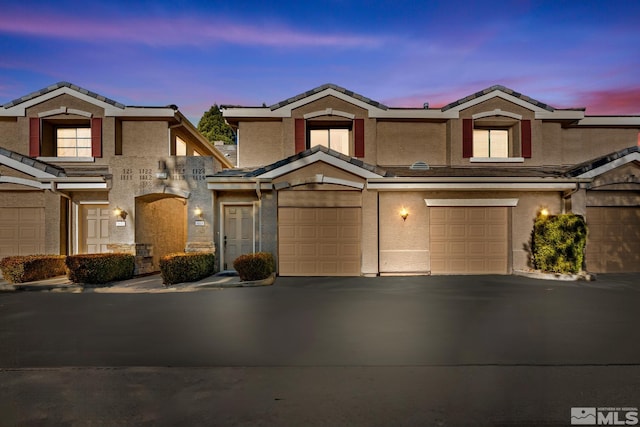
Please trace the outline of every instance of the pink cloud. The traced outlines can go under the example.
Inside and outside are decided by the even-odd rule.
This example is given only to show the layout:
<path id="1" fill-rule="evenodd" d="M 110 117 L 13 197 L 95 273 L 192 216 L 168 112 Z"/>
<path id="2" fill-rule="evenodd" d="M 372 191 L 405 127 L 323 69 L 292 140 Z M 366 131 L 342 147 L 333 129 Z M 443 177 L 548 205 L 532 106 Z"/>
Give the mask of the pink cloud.
<path id="1" fill-rule="evenodd" d="M 597 90 L 582 92 L 578 95 L 579 102 L 587 107 L 586 114 L 590 115 L 603 114 L 607 115 L 611 114 L 626 115 L 640 115 L 640 87 L 631 87 L 629 88 L 609 89 Z"/>
<path id="2" fill-rule="evenodd" d="M 200 46 L 220 42 L 236 44 L 278 47 L 321 47 L 325 46 L 342 47 L 375 47 L 385 42 L 381 38 L 364 35 L 312 33 L 284 26 L 263 26 L 242 24 L 208 18 L 190 17 L 174 18 L 154 17 L 136 18 L 122 17 L 118 19 L 101 19 L 46 13 L 40 15 L 12 10 L 5 10 L 0 17 L 0 32 L 32 36 L 88 41 L 103 40 L 138 43 L 161 46 L 174 46 L 189 45 Z"/>

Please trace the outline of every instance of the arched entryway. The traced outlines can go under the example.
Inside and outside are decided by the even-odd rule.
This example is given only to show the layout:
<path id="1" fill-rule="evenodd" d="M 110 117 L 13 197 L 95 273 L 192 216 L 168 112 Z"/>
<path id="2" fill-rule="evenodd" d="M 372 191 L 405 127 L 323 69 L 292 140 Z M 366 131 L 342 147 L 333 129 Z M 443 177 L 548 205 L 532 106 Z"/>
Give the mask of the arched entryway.
<path id="1" fill-rule="evenodd" d="M 172 195 L 162 194 L 149 194 L 135 198 L 135 231 L 136 253 L 141 273 L 159 271 L 159 261 L 162 256 L 172 253 L 185 251 L 187 239 L 187 214 L 186 199 Z"/>

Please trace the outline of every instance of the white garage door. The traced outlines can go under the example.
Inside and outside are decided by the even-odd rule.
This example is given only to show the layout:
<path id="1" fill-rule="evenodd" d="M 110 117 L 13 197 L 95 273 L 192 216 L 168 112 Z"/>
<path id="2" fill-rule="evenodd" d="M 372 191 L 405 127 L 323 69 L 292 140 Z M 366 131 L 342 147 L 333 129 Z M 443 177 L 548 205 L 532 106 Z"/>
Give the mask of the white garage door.
<path id="1" fill-rule="evenodd" d="M 44 208 L 0 208 L 0 258 L 8 256 L 21 255 L 43 254 L 45 250 L 44 223 Z"/>
<path id="2" fill-rule="evenodd" d="M 507 274 L 508 254 L 508 235 L 507 218 L 508 208 L 504 207 L 431 207 L 430 212 L 430 234 L 431 270 L 432 274 Z"/>
<path id="3" fill-rule="evenodd" d="M 588 231 L 588 238 L 586 252 L 586 266 L 588 271 L 598 273 L 633 272 L 640 272 L 640 207 L 588 207 L 586 216 Z"/>
<path id="4" fill-rule="evenodd" d="M 284 207 L 278 209 L 279 262 L 279 274 L 283 276 L 358 276 L 361 272 L 361 209 L 352 207 L 294 208 L 296 207 Z"/>

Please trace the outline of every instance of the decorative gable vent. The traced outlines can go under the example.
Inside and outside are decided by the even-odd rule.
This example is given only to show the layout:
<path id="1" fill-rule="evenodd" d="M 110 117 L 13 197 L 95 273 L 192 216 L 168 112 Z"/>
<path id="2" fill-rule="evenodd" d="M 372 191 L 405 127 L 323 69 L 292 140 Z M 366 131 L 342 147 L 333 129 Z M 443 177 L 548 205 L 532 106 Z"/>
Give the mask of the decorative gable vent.
<path id="1" fill-rule="evenodd" d="M 411 171 L 412 170 L 429 170 L 430 168 L 428 164 L 422 161 L 418 161 L 414 163 L 410 166 Z"/>

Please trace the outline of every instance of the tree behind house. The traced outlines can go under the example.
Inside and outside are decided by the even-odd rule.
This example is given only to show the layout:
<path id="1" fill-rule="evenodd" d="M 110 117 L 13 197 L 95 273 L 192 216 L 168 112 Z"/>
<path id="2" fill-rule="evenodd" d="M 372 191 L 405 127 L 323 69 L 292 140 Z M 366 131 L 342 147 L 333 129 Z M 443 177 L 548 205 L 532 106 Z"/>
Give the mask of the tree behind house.
<path id="1" fill-rule="evenodd" d="M 236 144 L 235 135 L 232 129 L 225 121 L 217 104 L 214 104 L 209 110 L 204 113 L 198 124 L 198 130 L 213 144 L 217 141 L 222 141 L 226 144 Z"/>

